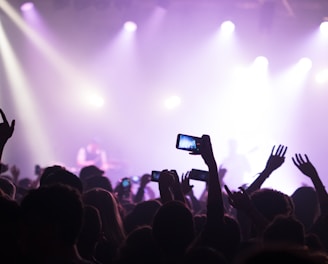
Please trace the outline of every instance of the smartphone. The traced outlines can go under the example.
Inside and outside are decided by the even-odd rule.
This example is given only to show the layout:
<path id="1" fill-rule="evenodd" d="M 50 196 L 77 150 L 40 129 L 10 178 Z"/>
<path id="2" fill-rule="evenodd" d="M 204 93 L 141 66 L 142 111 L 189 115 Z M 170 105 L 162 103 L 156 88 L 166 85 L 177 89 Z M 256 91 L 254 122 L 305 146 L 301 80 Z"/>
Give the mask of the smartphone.
<path id="1" fill-rule="evenodd" d="M 206 181 L 204 182 L 208 181 L 209 176 L 209 172 L 207 171 L 196 169 L 192 169 L 189 174 L 189 179 L 201 181 Z"/>
<path id="2" fill-rule="evenodd" d="M 201 142 L 201 138 L 199 137 L 192 136 L 183 134 L 178 134 L 177 137 L 176 144 L 176 148 L 182 150 L 190 151 L 196 153 L 200 151 L 199 148 Z"/>
<path id="3" fill-rule="evenodd" d="M 159 180 L 160 175 L 161 171 L 152 171 L 151 176 L 151 181 L 158 182 Z"/>
<path id="4" fill-rule="evenodd" d="M 123 188 L 129 188 L 131 186 L 131 182 L 129 178 L 123 178 L 121 182 Z"/>

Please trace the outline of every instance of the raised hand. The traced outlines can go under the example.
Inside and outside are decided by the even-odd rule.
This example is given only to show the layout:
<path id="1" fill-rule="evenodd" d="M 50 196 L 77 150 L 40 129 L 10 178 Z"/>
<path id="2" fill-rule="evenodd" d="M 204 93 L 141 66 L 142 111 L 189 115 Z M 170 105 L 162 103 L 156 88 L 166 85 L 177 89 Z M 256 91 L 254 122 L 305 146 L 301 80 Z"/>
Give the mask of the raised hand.
<path id="1" fill-rule="evenodd" d="M 194 186 L 192 185 L 190 185 L 189 174 L 190 173 L 189 170 L 186 174 L 182 174 L 181 183 L 181 189 L 183 194 L 186 195 L 190 193 L 190 195 Z"/>
<path id="2" fill-rule="evenodd" d="M 236 192 L 231 192 L 227 185 L 224 185 L 224 187 L 228 195 L 229 201 L 229 202 L 234 208 L 247 212 L 251 210 L 252 206 L 252 204 L 248 194 L 247 193 L 242 187 L 238 187 L 240 191 Z"/>
<path id="3" fill-rule="evenodd" d="M 9 125 L 9 123 L 4 112 L 0 108 L 0 113 L 3 121 L 4 122 L 0 123 L 0 146 L 4 146 L 9 138 L 13 135 L 15 124 L 15 120 L 12 120 L 11 125 Z"/>
<path id="4" fill-rule="evenodd" d="M 273 171 L 280 167 L 284 162 L 285 160 L 285 156 L 287 149 L 287 147 L 283 145 L 279 145 L 275 152 L 274 151 L 276 146 L 273 146 L 269 159 L 267 161 L 265 169 L 271 171 Z"/>
<path id="5" fill-rule="evenodd" d="M 140 187 L 145 188 L 148 183 L 149 183 L 151 179 L 151 175 L 149 174 L 146 174 L 142 175 L 142 176 L 140 180 Z"/>
<path id="6" fill-rule="evenodd" d="M 304 158 L 303 158 L 301 154 L 295 154 L 295 157 L 292 157 L 292 160 L 296 167 L 305 175 L 306 175 L 311 178 L 318 176 L 318 174 L 316 169 L 310 161 L 307 155 L 305 153 Z"/>

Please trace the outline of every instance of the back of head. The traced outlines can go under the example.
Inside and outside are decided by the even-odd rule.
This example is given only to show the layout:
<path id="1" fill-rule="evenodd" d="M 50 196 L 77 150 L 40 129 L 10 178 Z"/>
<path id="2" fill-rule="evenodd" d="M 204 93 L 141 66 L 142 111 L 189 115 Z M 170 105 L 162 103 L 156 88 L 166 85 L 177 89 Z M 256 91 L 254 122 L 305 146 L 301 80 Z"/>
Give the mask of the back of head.
<path id="1" fill-rule="evenodd" d="M 124 224 L 126 232 L 128 233 L 132 231 L 139 226 L 148 225 L 152 225 L 154 217 L 159 208 L 160 208 L 161 204 L 158 200 L 148 200 L 142 202 L 138 204 L 133 208 L 132 212 L 127 215 L 126 216 L 124 220 Z"/>
<path id="2" fill-rule="evenodd" d="M 40 186 L 50 185 L 57 184 L 62 184 L 67 185 L 78 190 L 81 194 L 83 190 L 83 189 L 81 180 L 74 174 L 70 172 L 63 168 L 54 167 L 52 172 L 41 177 L 40 184 Z"/>
<path id="3" fill-rule="evenodd" d="M 295 191 L 291 196 L 292 199 L 294 204 L 294 211 L 295 215 L 303 224 L 306 230 L 309 230 L 313 224 L 316 218 L 318 217 L 320 209 L 319 208 L 319 204 L 317 194 L 314 188 L 312 187 L 306 186 L 302 186 L 295 190 Z"/>
<path id="4" fill-rule="evenodd" d="M 93 165 L 89 165 L 91 166 L 86 166 L 80 169 L 79 176 L 82 181 L 86 181 L 88 179 L 92 177 L 99 177 L 104 175 L 104 171 L 100 169 L 97 166 Z"/>
<path id="5" fill-rule="evenodd" d="M 194 222 L 192 214 L 190 210 L 182 203 L 178 201 L 172 201 L 166 203 L 160 207 L 156 214 L 154 218 L 153 225 L 153 235 L 156 241 L 163 250 L 168 253 L 175 254 L 183 254 L 186 249 L 194 238 Z"/>
<path id="6" fill-rule="evenodd" d="M 71 246 L 75 244 L 82 224 L 83 206 L 81 197 L 77 190 L 66 185 L 57 184 L 55 185 L 44 186 L 35 190 L 31 190 L 21 202 L 22 222 L 25 228 L 25 242 L 34 247 L 43 246 L 37 243 L 50 244 L 57 242 L 64 246 Z M 53 239 L 53 241 L 46 241 L 41 239 L 46 237 L 50 240 Z"/>
<path id="7" fill-rule="evenodd" d="M 296 246 L 303 247 L 305 243 L 305 234 L 304 227 L 300 221 L 291 216 L 286 216 L 280 215 L 275 218 L 266 228 L 263 234 L 263 239 L 264 243 L 276 244 L 285 245 L 292 245 Z"/>
<path id="8" fill-rule="evenodd" d="M 150 226 L 142 226 L 133 230 L 127 237 L 123 245 L 120 250 L 119 259 L 119 263 L 126 263 L 124 264 L 133 263 L 159 263 L 159 249 L 154 241 L 152 234 L 152 230 Z"/>
<path id="9" fill-rule="evenodd" d="M 278 215 L 291 215 L 293 212 L 293 204 L 291 198 L 287 195 L 279 191 L 266 188 L 258 190 L 251 194 L 251 199 L 257 209 L 266 219 L 270 221 L 274 219 Z"/>
<path id="10" fill-rule="evenodd" d="M 83 194 L 83 200 L 85 204 L 93 206 L 98 209 L 101 218 L 102 224 L 102 230 L 107 239 L 109 239 L 113 242 L 118 244 L 121 243 L 125 236 L 124 233 L 123 225 L 121 217 L 119 213 L 118 206 L 115 197 L 108 191 L 104 189 L 100 188 L 95 188 L 88 191 Z"/>
<path id="11" fill-rule="evenodd" d="M 101 188 L 113 193 L 112 183 L 111 182 L 107 177 L 101 176 L 93 176 L 85 180 L 84 189 L 85 192 L 91 189 L 96 188 Z"/>

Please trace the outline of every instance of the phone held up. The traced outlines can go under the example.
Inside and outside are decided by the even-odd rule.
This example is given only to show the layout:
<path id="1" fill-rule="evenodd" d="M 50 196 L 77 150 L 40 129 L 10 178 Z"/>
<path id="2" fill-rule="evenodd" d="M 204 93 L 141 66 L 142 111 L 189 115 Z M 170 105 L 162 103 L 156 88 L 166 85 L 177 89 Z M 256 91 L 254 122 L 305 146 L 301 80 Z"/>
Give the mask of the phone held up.
<path id="1" fill-rule="evenodd" d="M 201 181 L 207 182 L 209 177 L 209 172 L 207 171 L 196 169 L 192 169 L 189 174 L 189 179 Z"/>
<path id="2" fill-rule="evenodd" d="M 200 148 L 201 139 L 202 138 L 183 134 L 182 134 L 178 134 L 177 137 L 176 143 L 176 147 L 177 149 L 189 151 L 193 153 L 199 153 L 200 151 L 199 146 Z"/>
<path id="3" fill-rule="evenodd" d="M 156 182 L 160 181 L 159 180 L 160 175 L 161 171 L 157 171 L 153 170 L 151 174 L 151 181 Z"/>
<path id="4" fill-rule="evenodd" d="M 128 178 L 123 178 L 121 182 L 122 187 L 125 189 L 129 189 L 131 186 L 131 180 Z"/>

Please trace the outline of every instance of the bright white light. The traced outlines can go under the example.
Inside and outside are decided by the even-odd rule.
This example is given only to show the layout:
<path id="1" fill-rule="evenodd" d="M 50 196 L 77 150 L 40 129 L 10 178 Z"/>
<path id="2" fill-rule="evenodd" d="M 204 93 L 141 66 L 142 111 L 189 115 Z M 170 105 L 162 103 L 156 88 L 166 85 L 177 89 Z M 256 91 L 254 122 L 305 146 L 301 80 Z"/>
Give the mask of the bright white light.
<path id="1" fill-rule="evenodd" d="M 124 23 L 124 29 L 129 32 L 135 32 L 137 30 L 137 26 L 135 22 L 129 21 L 128 21 Z"/>
<path id="2" fill-rule="evenodd" d="M 267 68 L 267 67 L 269 63 L 268 59 L 266 57 L 262 56 L 259 56 L 255 58 L 254 62 L 254 66 L 260 68 Z"/>
<path id="3" fill-rule="evenodd" d="M 165 101 L 165 107 L 168 109 L 173 109 L 179 106 L 181 102 L 181 99 L 177 96 L 172 96 L 168 98 Z"/>
<path id="4" fill-rule="evenodd" d="M 300 59 L 297 66 L 298 70 L 303 71 L 301 72 L 306 72 L 310 70 L 312 67 L 312 63 L 311 59 L 305 57 L 305 58 Z"/>
<path id="5" fill-rule="evenodd" d="M 221 30 L 224 35 L 229 35 L 233 33 L 235 29 L 235 24 L 233 22 L 229 21 L 226 21 L 222 23 L 221 26 Z"/>
<path id="6" fill-rule="evenodd" d="M 315 77 L 315 81 L 319 84 L 321 84 L 328 83 L 328 68 L 326 69 L 325 69 L 321 71 L 318 73 L 317 74 Z"/>
<path id="7" fill-rule="evenodd" d="M 91 106 L 95 107 L 96 108 L 101 108 L 104 104 L 104 99 L 100 96 L 99 95 L 94 93 L 91 93 L 86 96 L 87 103 Z"/>
<path id="8" fill-rule="evenodd" d="M 21 7 L 21 11 L 26 12 L 32 10 L 34 8 L 34 4 L 31 2 L 26 2 L 22 4 Z"/>
<path id="9" fill-rule="evenodd" d="M 320 30 L 323 34 L 328 35 L 328 21 L 323 21 L 325 22 L 322 22 L 320 26 Z"/>

